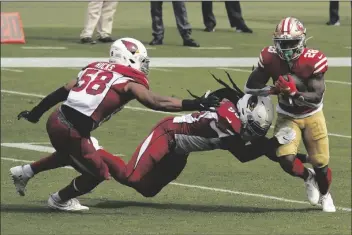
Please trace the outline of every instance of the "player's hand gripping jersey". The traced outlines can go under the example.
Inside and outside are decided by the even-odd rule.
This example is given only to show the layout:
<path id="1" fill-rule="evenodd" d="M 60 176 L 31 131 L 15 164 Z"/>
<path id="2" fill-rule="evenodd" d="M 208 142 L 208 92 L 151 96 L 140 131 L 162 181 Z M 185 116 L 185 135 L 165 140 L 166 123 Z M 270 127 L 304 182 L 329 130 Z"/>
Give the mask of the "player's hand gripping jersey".
<path id="1" fill-rule="evenodd" d="M 308 91 L 307 86 L 310 79 L 313 79 L 319 75 L 325 73 L 328 69 L 328 65 L 326 56 L 318 50 L 304 48 L 302 54 L 295 60 L 293 60 L 289 63 L 281 59 L 272 45 L 263 49 L 260 54 L 258 65 L 261 68 L 272 78 L 274 83 L 277 81 L 280 75 L 291 74 L 294 79 L 298 91 L 303 92 Z M 323 103 L 323 99 L 314 107 L 306 105 L 299 100 L 294 98 L 290 100 L 289 95 L 279 94 L 279 103 L 277 109 L 278 112 L 284 114 L 294 117 L 303 117 L 308 116 L 322 109 Z"/>

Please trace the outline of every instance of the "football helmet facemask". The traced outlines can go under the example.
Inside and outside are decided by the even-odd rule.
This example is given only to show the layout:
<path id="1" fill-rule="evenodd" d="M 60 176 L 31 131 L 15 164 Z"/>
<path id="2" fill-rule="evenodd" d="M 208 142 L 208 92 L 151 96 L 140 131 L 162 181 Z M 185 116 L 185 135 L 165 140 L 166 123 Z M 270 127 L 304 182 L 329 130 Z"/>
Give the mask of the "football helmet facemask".
<path id="1" fill-rule="evenodd" d="M 284 60 L 289 62 L 289 61 L 297 59 L 303 52 L 303 50 L 306 46 L 306 29 L 303 25 L 298 19 L 291 17 L 287 17 L 281 20 L 279 24 L 276 27 L 273 37 L 274 46 L 279 57 Z"/>

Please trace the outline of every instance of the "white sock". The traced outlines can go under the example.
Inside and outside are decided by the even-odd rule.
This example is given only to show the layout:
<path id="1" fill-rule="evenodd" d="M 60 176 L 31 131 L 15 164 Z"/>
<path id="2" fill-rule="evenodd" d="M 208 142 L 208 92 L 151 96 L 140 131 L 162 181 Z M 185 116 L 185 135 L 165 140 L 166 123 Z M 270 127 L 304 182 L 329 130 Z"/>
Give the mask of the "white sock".
<path id="1" fill-rule="evenodd" d="M 58 202 L 62 202 L 62 201 L 57 191 L 56 193 L 52 194 L 52 198 L 56 201 Z"/>
<path id="2" fill-rule="evenodd" d="M 23 171 L 26 176 L 32 178 L 34 175 L 34 173 L 30 165 L 28 164 L 27 164 L 23 166 Z"/>

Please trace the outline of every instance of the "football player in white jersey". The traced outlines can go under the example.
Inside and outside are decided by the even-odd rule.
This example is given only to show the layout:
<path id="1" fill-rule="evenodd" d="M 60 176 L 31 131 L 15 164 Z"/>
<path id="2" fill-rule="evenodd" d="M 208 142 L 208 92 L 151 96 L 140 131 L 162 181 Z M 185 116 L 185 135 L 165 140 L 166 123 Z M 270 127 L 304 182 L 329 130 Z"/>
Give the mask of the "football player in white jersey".
<path id="1" fill-rule="evenodd" d="M 23 196 L 25 195 L 25 188 L 29 180 L 35 175 L 41 172 L 69 165 L 73 167 L 82 174 L 76 178 L 65 188 L 51 195 L 48 200 L 49 207 L 60 210 L 73 211 L 88 210 L 88 207 L 83 206 L 75 198 L 90 191 L 101 182 L 110 179 L 109 170 L 106 164 L 99 155 L 97 140 L 91 137 L 91 132 L 114 114 L 122 109 L 130 101 L 135 99 L 147 107 L 156 110 L 171 111 L 176 112 L 181 111 L 208 110 L 219 105 L 219 99 L 212 95 L 206 95 L 191 100 L 187 99 L 181 100 L 174 98 L 157 95 L 149 90 L 148 76 L 149 68 L 149 60 L 145 46 L 138 40 L 131 38 L 121 38 L 113 43 L 110 49 L 110 54 L 109 62 L 95 62 L 88 65 L 78 74 L 78 78 L 70 82 L 48 95 L 36 106 L 30 111 L 23 111 L 18 115 L 18 119 L 23 118 L 33 123 L 37 123 L 42 115 L 52 107 L 59 103 L 65 101 L 49 116 L 46 127 L 51 143 L 56 151 L 48 156 L 28 165 L 11 167 L 10 172 L 18 193 Z"/>

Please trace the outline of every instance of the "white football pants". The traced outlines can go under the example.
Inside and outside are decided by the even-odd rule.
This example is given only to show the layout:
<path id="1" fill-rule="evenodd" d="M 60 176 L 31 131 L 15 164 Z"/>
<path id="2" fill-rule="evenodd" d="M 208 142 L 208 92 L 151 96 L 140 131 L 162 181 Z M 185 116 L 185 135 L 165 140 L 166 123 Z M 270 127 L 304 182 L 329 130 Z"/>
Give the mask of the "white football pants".
<path id="1" fill-rule="evenodd" d="M 87 12 L 84 28 L 80 35 L 80 38 L 92 37 L 95 28 L 97 29 L 98 37 L 102 38 L 111 36 L 113 20 L 114 13 L 115 13 L 118 2 L 117 1 L 111 2 L 113 1 L 103 1 L 93 1 L 89 2 Z"/>

